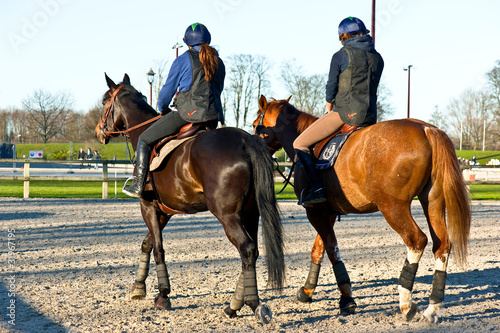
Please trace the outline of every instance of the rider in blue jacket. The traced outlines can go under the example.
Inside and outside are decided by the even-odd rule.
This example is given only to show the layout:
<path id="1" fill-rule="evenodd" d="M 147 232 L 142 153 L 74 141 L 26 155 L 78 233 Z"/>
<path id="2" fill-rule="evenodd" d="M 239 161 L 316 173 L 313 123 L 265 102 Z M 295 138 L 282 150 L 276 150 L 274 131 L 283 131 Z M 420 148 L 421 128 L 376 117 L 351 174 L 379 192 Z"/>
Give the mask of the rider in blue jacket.
<path id="1" fill-rule="evenodd" d="M 210 46 L 211 36 L 208 30 L 203 24 L 195 23 L 187 27 L 183 41 L 188 45 L 189 49 L 173 62 L 166 81 L 159 94 L 158 107 L 163 116 L 140 135 L 137 146 L 136 155 L 136 182 L 123 188 L 123 193 L 138 198 L 142 196 L 149 168 L 151 148 L 163 138 L 177 133 L 182 126 L 191 123 L 214 122 L 220 121 L 224 123 L 222 106 L 220 96 L 222 92 L 225 75 L 225 67 L 216 50 Z M 175 111 L 168 108 L 174 97 Z"/>

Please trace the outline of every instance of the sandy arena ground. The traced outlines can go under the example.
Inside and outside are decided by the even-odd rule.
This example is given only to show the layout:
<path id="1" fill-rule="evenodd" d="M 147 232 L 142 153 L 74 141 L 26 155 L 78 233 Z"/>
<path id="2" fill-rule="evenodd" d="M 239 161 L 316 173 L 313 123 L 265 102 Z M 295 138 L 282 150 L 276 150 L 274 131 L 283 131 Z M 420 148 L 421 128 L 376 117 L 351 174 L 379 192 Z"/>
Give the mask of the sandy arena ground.
<path id="1" fill-rule="evenodd" d="M 147 282 L 148 295 L 144 300 L 132 301 L 129 296 L 140 252 L 140 244 L 147 231 L 136 200 L 22 199 L 0 198 L 1 241 L 0 270 L 1 332 L 310 332 L 500 332 L 500 202 L 474 202 L 468 271 L 462 271 L 451 261 L 448 274 L 445 302 L 438 325 L 415 320 L 405 323 L 398 310 L 397 279 L 407 251 L 400 238 L 389 226 L 380 214 L 345 216 L 336 226 L 341 253 L 353 284 L 354 295 L 358 304 L 357 314 L 340 317 L 338 309 L 339 296 L 330 262 L 324 260 L 319 285 L 312 304 L 302 304 L 295 301 L 296 289 L 304 283 L 309 267 L 310 252 L 315 236 L 302 208 L 291 202 L 280 202 L 286 236 L 287 281 L 282 295 L 265 290 L 267 276 L 262 247 L 257 270 L 261 301 L 270 306 L 273 313 L 273 321 L 265 326 L 257 323 L 248 307 L 244 307 L 236 319 L 225 318 L 223 311 L 231 297 L 241 265 L 236 249 L 228 242 L 218 221 L 209 213 L 173 217 L 164 232 L 166 258 L 172 286 L 171 298 L 173 310 L 159 311 L 153 308 L 156 285 L 156 273 L 153 262 Z M 427 307 L 432 282 L 433 262 L 430 241 L 420 263 L 414 290 L 414 299 L 422 311 Z M 418 203 L 412 207 L 416 221 L 429 236 L 425 219 Z"/>

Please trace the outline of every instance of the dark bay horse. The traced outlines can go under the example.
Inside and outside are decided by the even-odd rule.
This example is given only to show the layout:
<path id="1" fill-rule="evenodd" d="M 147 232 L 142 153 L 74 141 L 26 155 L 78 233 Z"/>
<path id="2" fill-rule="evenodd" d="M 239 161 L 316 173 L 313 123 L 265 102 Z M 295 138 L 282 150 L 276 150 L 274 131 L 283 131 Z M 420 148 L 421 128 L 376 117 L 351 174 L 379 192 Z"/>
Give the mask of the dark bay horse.
<path id="1" fill-rule="evenodd" d="M 401 237 L 407 248 L 407 255 L 398 283 L 400 308 L 405 319 L 410 321 L 419 310 L 412 301 L 411 293 L 419 261 L 428 240 L 411 215 L 410 205 L 413 199 L 418 196 L 429 226 L 435 261 L 435 270 L 429 307 L 423 312 L 422 318 L 432 322 L 437 321 L 437 311 L 442 305 L 449 254 L 452 249 L 458 265 L 465 264 L 471 219 L 471 211 L 469 198 L 451 141 L 444 132 L 433 126 L 414 119 L 381 122 L 354 132 L 344 145 L 333 168 L 318 171 L 327 189 L 327 202 L 306 209 L 308 218 L 318 234 L 311 255 L 312 262 L 305 285 L 299 289 L 297 296 L 300 301 L 310 302 L 317 283 L 320 265 L 325 250 L 332 264 L 338 287 L 341 293 L 340 306 L 342 312 L 353 314 L 357 305 L 352 297 L 350 279 L 341 258 L 333 226 L 337 217 L 344 214 L 381 212 L 389 224 Z M 287 100 L 269 101 L 261 95 L 257 119 L 253 123 L 257 134 L 263 136 L 271 152 L 283 148 L 290 157 L 294 158 L 293 142 L 301 132 L 314 122 L 317 118 L 296 109 Z M 303 168 L 298 168 L 295 175 L 295 191 L 298 197 L 307 195 L 307 186 Z"/>
<path id="2" fill-rule="evenodd" d="M 132 291 L 132 298 L 143 298 L 146 294 L 145 280 L 148 274 L 151 250 L 154 250 L 159 292 L 154 305 L 162 310 L 172 307 L 169 299 L 170 285 L 162 242 L 162 231 L 171 217 L 176 213 L 192 214 L 209 210 L 221 223 L 228 239 L 236 248 L 242 260 L 242 270 L 229 306 L 223 311 L 232 318 L 245 304 L 249 305 L 259 320 L 266 323 L 270 320 L 271 313 L 268 307 L 259 301 L 256 277 L 256 261 L 259 255 L 257 243 L 259 216 L 262 221 L 269 281 L 270 286 L 281 289 L 284 281 L 284 263 L 282 225 L 274 194 L 272 160 L 262 139 L 239 129 L 228 127 L 205 132 L 179 146 L 164 165 L 150 173 L 144 196 L 140 201 L 141 212 L 149 231 L 142 243 L 139 267 Z M 135 151 L 139 136 L 159 114 L 148 105 L 143 95 L 130 85 L 130 78 L 125 74 L 123 82 L 116 85 L 106 74 L 106 79 L 109 90 L 104 94 L 103 103 L 105 112 L 96 128 L 96 135 L 104 145 L 114 136 L 121 134 L 128 135 Z M 170 208 L 171 212 L 167 213 L 160 208 L 160 202 Z"/>

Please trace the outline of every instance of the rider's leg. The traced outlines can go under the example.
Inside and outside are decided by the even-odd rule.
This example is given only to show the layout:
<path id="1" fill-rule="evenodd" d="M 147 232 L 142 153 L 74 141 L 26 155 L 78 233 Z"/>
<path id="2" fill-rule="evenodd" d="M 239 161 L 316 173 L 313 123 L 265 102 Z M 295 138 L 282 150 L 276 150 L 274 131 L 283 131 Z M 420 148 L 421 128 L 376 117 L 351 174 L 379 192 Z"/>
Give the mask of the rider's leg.
<path id="1" fill-rule="evenodd" d="M 130 196 L 140 198 L 143 192 L 149 168 L 150 156 L 150 148 L 157 143 L 163 138 L 174 134 L 178 132 L 180 128 L 188 123 L 179 116 L 178 112 L 170 112 L 158 120 L 139 136 L 136 152 L 136 182 L 123 188 L 122 192 Z"/>
<path id="2" fill-rule="evenodd" d="M 311 125 L 299 135 L 293 144 L 296 154 L 306 172 L 306 176 L 311 186 L 308 196 L 302 200 L 302 205 L 307 206 L 326 201 L 326 196 L 324 187 L 316 171 L 315 164 L 315 159 L 310 149 L 311 146 L 339 130 L 344 123 L 337 112 L 329 112 L 329 113 L 320 118 Z"/>

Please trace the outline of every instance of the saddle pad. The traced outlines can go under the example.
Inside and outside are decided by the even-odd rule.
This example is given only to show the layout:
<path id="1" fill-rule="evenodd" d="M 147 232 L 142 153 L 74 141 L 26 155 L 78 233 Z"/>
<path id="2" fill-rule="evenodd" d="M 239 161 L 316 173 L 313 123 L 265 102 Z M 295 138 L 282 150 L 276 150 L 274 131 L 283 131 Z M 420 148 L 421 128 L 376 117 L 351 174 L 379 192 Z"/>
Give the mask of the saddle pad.
<path id="1" fill-rule="evenodd" d="M 331 138 L 328 143 L 324 146 L 319 155 L 316 161 L 316 169 L 320 169 L 322 170 L 327 169 L 333 167 L 337 157 L 342 147 L 348 138 L 354 131 L 346 133 L 340 133 Z"/>
<path id="2" fill-rule="evenodd" d="M 150 171 L 154 171 L 155 170 L 161 165 L 165 158 L 169 156 L 169 154 L 173 152 L 179 145 L 189 140 L 193 140 L 196 136 L 191 136 L 186 138 L 180 139 L 176 139 L 168 141 L 167 143 L 162 146 L 158 155 L 153 158 L 150 164 Z"/>

